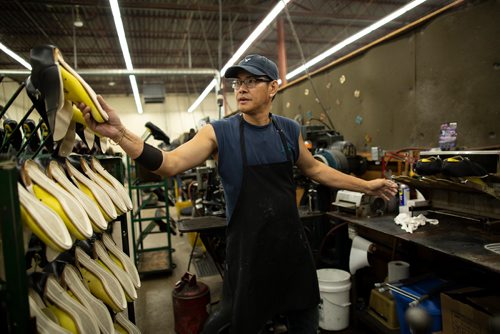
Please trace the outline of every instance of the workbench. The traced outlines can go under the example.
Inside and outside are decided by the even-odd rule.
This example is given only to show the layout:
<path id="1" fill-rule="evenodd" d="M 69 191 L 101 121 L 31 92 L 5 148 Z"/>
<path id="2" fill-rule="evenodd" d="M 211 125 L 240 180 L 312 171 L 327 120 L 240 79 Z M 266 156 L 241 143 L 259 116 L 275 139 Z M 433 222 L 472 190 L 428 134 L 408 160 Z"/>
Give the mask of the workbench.
<path id="1" fill-rule="evenodd" d="M 427 261 L 431 264 L 439 260 L 444 260 L 443 267 L 450 265 L 458 265 L 465 269 L 472 269 L 500 277 L 500 255 L 483 248 L 487 244 L 500 242 L 500 234 L 488 230 L 483 223 L 473 221 L 468 222 L 458 218 L 439 216 L 439 224 L 421 226 L 412 233 L 406 232 L 393 222 L 395 215 L 389 215 L 367 218 L 360 218 L 344 212 L 332 211 L 325 214 L 328 218 L 337 221 L 345 221 L 354 227 L 359 235 L 371 241 L 376 245 L 384 245 L 390 248 L 392 254 L 406 249 L 405 255 L 414 258 L 418 257 L 417 249 L 426 250 L 428 254 L 432 254 L 434 258 L 419 258 L 417 262 Z"/>

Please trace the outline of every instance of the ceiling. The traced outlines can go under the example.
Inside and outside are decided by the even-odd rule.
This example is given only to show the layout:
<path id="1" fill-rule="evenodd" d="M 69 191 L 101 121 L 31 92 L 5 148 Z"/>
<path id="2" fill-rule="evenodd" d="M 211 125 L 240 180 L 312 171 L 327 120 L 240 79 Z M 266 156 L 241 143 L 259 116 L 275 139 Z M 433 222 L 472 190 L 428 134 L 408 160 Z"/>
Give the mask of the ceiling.
<path id="1" fill-rule="evenodd" d="M 119 4 L 133 64 L 135 69 L 221 69 L 248 36 L 276 4 L 278 0 L 155 0 L 151 1 L 133 0 L 122 0 Z M 52 44 L 60 49 L 67 63 L 78 70 L 126 69 L 108 0 L 45 0 L 0 0 L 0 41 L 27 61 L 31 47 L 43 44 Z M 292 0 L 279 17 L 283 19 L 287 70 L 289 72 L 308 60 L 406 4 L 409 0 Z M 160 83 L 165 86 L 166 93 L 199 94 L 214 77 L 210 75 L 185 74 L 181 75 L 142 75 L 137 77 L 140 92 L 147 83 Z M 452 2 L 440 0 L 430 0 L 341 51 L 318 66 L 323 65 L 365 44 L 391 32 Z M 83 76 L 98 94 L 131 94 L 130 82 L 126 75 Z M 260 53 L 278 61 L 278 41 L 277 24 L 273 23 L 250 48 L 245 54 Z M 0 51 L 0 70 L 22 70 L 22 66 L 4 53 Z M 77 28 L 73 23 L 78 15 L 84 26 Z M 10 76 L 18 81 L 26 76 Z"/>

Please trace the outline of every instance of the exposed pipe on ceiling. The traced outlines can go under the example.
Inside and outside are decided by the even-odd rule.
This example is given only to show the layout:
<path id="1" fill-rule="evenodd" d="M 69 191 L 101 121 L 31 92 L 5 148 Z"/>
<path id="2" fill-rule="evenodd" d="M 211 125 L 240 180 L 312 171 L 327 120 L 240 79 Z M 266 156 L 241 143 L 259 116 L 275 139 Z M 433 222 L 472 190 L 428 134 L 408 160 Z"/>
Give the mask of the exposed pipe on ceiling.
<path id="1" fill-rule="evenodd" d="M 191 68 L 187 69 L 135 69 L 131 70 L 121 69 L 82 69 L 78 70 L 78 74 L 85 76 L 106 76 L 115 75 L 119 76 L 138 75 L 209 75 L 214 76 L 219 75 L 219 71 L 214 69 L 204 68 Z M 32 73 L 28 70 L 20 70 L 0 69 L 0 74 L 9 75 L 29 75 Z"/>

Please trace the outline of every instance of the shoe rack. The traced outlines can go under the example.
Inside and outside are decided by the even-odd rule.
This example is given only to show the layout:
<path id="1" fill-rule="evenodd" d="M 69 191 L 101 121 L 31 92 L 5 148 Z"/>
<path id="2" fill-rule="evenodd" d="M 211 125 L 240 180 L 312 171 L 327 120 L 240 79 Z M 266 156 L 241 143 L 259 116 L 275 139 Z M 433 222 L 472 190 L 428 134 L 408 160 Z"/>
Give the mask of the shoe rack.
<path id="1" fill-rule="evenodd" d="M 0 111 L 0 118 L 4 119 L 3 124 L 4 130 L 0 139 L 0 183 L 3 187 L 0 196 L 0 332 L 13 333 L 29 333 L 36 332 L 36 320 L 30 316 L 30 306 L 28 297 L 30 286 L 30 278 L 27 273 L 31 262 L 31 255 L 25 255 L 27 251 L 31 254 L 33 250 L 26 247 L 23 235 L 23 224 L 21 218 L 18 185 L 20 178 L 19 166 L 21 161 L 37 158 L 41 161 L 49 161 L 54 158 L 54 153 L 43 153 L 47 148 L 54 145 L 46 145 L 51 139 L 51 132 L 44 133 L 43 128 L 45 122 L 41 118 L 37 124 L 29 118 L 35 108 L 34 104 L 18 122 L 12 121 L 6 122 L 5 114 L 15 100 L 27 86 L 23 81 Z M 125 177 L 125 165 L 120 156 L 102 155 L 93 154 L 103 167 L 117 180 L 123 184 Z M 123 213 L 110 222 L 106 232 L 111 233 L 113 228 L 119 225 L 123 251 L 126 255 L 130 255 L 129 238 L 129 232 L 127 215 Z M 134 302 L 127 302 L 128 322 L 135 324 Z M 55 266 L 60 256 L 74 251 L 75 243 L 72 248 L 64 252 L 52 263 L 46 264 Z M 123 318 L 124 314 L 116 314 Z M 97 235 L 93 234 L 92 239 Z"/>
<path id="2" fill-rule="evenodd" d="M 143 169 L 139 166 L 131 159 L 127 156 L 127 171 L 130 196 L 133 202 L 133 208 L 130 212 L 130 216 L 134 258 L 136 267 L 141 275 L 158 274 L 171 274 L 176 265 L 173 263 L 172 254 L 175 250 L 172 246 L 171 238 L 170 219 L 168 200 L 168 179 L 159 176 Z M 159 201 L 151 196 L 147 197 L 143 197 L 144 191 L 154 195 L 154 191 L 159 192 L 165 195 L 164 201 Z M 162 225 L 158 225 L 160 220 Z"/>

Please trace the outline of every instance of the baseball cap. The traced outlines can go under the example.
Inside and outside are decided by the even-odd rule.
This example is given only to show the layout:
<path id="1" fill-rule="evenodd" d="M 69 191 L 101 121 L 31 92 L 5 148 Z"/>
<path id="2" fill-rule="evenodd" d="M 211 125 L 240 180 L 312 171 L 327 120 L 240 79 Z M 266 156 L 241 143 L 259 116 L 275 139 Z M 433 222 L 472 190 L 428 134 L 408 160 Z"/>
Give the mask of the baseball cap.
<path id="1" fill-rule="evenodd" d="M 247 56 L 238 63 L 240 64 L 228 68 L 224 75 L 225 78 L 236 78 L 239 72 L 242 70 L 246 71 L 254 75 L 263 75 L 267 76 L 273 80 L 278 80 L 279 76 L 277 67 L 275 63 L 267 58 L 261 55 L 256 54 L 252 54 Z"/>

